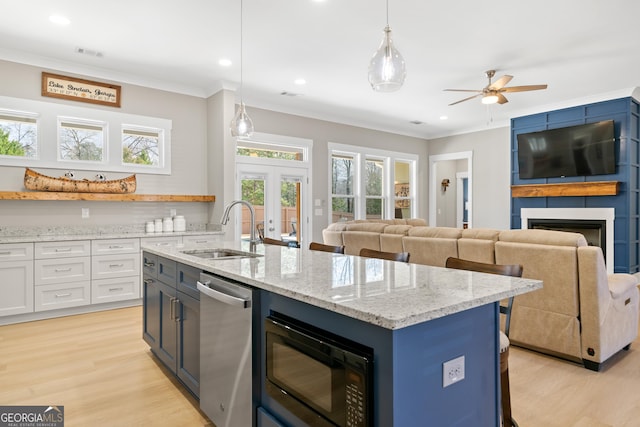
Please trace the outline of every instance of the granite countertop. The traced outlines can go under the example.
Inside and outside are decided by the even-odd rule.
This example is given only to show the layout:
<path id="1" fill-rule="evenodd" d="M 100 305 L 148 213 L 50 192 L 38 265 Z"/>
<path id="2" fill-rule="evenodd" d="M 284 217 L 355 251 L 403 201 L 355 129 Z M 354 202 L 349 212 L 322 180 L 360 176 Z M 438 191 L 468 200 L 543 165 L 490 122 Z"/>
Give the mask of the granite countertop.
<path id="1" fill-rule="evenodd" d="M 389 329 L 398 329 L 431 320 L 542 288 L 542 281 L 479 273 L 413 264 L 409 264 L 287 247 L 258 244 L 256 250 L 260 257 L 233 259 L 205 259 L 182 252 L 196 248 L 189 245 L 181 245 L 177 247 L 143 247 L 143 250 L 262 289 Z M 248 250 L 248 243 L 221 242 L 213 247 Z M 203 249 L 201 244 L 197 249 Z"/>
<path id="2" fill-rule="evenodd" d="M 148 233 L 141 231 L 132 231 L 124 229 L 120 231 L 116 230 L 100 231 L 91 232 L 91 231 L 76 233 L 78 232 L 65 232 L 61 231 L 57 232 L 38 234 L 32 234 L 0 235 L 0 244 L 7 243 L 20 243 L 39 242 L 62 241 L 91 240 L 104 239 L 140 238 L 147 237 L 169 237 L 174 236 L 207 235 L 207 234 L 218 235 L 225 234 L 221 231 L 215 231 L 197 230 L 181 232 L 170 232 Z"/>

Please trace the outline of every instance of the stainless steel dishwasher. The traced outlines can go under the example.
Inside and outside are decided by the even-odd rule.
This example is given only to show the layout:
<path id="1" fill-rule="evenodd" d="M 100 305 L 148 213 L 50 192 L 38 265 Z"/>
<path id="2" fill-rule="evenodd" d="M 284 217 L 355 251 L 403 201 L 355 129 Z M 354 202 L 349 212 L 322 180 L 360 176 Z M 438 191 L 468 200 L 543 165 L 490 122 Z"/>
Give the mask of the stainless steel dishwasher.
<path id="1" fill-rule="evenodd" d="M 243 427 L 252 426 L 252 290 L 228 279 L 211 274 L 201 273 L 197 287 L 201 294 L 200 305 L 200 407 L 217 427 Z"/>

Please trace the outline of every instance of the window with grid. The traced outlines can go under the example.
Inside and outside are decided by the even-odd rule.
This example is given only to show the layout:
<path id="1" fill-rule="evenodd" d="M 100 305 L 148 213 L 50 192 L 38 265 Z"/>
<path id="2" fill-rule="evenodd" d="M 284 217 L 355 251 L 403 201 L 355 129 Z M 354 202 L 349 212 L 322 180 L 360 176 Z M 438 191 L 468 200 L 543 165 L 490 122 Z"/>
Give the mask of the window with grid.
<path id="1" fill-rule="evenodd" d="M 329 149 L 331 161 L 331 197 L 332 203 L 331 222 L 355 219 L 373 219 L 410 218 L 417 216 L 416 207 L 417 189 L 415 176 L 418 159 L 417 155 L 339 144 L 329 143 Z"/>

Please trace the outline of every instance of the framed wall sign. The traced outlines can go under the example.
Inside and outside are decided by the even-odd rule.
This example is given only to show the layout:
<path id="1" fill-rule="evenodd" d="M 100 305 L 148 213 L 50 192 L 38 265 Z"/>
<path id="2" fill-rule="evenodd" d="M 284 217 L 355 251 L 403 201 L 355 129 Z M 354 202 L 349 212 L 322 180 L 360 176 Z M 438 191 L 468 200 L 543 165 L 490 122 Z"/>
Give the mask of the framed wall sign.
<path id="1" fill-rule="evenodd" d="M 116 107 L 121 107 L 121 86 L 54 74 L 42 72 L 42 96 L 45 96 L 70 100 L 97 104 Z"/>

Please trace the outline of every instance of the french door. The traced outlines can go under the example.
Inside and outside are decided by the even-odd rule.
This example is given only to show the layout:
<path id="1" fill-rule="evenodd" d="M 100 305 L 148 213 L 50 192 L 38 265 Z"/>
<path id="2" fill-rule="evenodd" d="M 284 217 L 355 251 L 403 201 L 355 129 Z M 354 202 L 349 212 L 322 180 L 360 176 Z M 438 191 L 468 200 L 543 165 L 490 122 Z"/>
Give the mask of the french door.
<path id="1" fill-rule="evenodd" d="M 243 200 L 249 201 L 254 207 L 256 216 L 255 221 L 258 234 L 275 239 L 300 243 L 309 241 L 310 232 L 307 219 L 308 215 L 305 208 L 308 196 L 308 173 L 306 167 L 289 167 L 237 162 L 237 169 L 238 175 L 236 193 Z M 242 224 L 236 225 L 242 229 L 238 230 L 244 238 L 249 237 L 250 229 L 250 219 L 248 209 L 243 206 Z"/>

